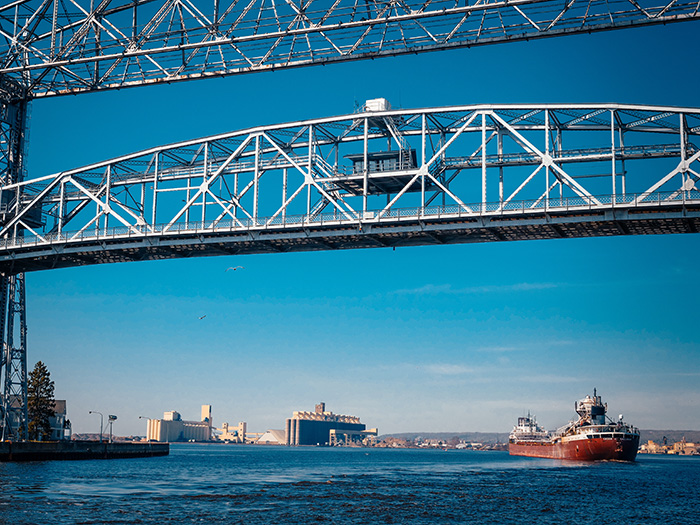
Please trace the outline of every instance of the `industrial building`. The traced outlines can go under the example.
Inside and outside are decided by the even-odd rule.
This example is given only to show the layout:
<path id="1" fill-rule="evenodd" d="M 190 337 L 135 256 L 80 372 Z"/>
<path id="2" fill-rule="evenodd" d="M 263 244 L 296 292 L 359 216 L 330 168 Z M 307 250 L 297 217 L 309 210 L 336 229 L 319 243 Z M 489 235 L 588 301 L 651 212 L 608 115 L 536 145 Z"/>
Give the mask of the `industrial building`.
<path id="1" fill-rule="evenodd" d="M 291 446 L 304 445 L 333 445 L 366 443 L 366 439 L 377 435 L 377 429 L 366 430 L 366 426 L 360 422 L 359 417 L 335 414 L 325 411 L 325 403 L 316 404 L 314 412 L 302 411 L 295 411 L 292 418 L 286 419 L 285 438 L 286 444 Z"/>
<path id="2" fill-rule="evenodd" d="M 244 443 L 249 442 L 246 422 L 239 422 L 238 426 L 231 426 L 224 421 L 221 429 L 215 428 L 213 422 L 211 405 L 202 405 L 200 421 L 184 421 L 178 411 L 165 411 L 162 419 L 148 419 L 147 436 L 148 441 L 168 442 L 187 441 L 222 441 L 232 443 Z"/>
<path id="3" fill-rule="evenodd" d="M 238 427 L 231 427 L 228 422 L 224 422 L 221 429 L 217 429 L 218 435 L 212 436 L 220 441 L 235 443 L 246 443 L 247 429 L 247 422 L 239 422 Z"/>
<path id="4" fill-rule="evenodd" d="M 286 435 L 284 430 L 271 429 L 262 434 L 255 442 L 255 444 L 264 445 L 284 445 L 286 442 Z"/>
<path id="5" fill-rule="evenodd" d="M 363 430 L 359 431 L 353 430 L 331 429 L 329 433 L 329 442 L 330 446 L 372 446 L 376 444 L 378 430 L 376 429 Z"/>
<path id="6" fill-rule="evenodd" d="M 147 429 L 147 439 L 150 441 L 167 442 L 188 441 L 210 441 L 212 437 L 212 428 L 211 405 L 202 405 L 201 421 L 183 421 L 180 414 L 176 411 L 169 411 L 164 413 L 163 419 L 149 419 Z"/>

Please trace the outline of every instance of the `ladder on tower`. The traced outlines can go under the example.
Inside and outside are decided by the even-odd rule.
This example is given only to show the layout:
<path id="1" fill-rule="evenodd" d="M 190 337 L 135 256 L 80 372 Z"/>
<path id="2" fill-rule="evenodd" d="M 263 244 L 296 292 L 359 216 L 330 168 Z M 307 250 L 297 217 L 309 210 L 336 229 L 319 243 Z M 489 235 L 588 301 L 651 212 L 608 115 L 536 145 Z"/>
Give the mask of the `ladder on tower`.
<path id="1" fill-rule="evenodd" d="M 399 170 L 406 170 L 414 168 L 413 158 L 410 146 L 406 138 L 402 135 L 397 127 L 393 117 L 386 117 L 383 119 L 387 129 L 394 139 L 399 147 L 399 156 L 398 160 L 399 164 Z"/>

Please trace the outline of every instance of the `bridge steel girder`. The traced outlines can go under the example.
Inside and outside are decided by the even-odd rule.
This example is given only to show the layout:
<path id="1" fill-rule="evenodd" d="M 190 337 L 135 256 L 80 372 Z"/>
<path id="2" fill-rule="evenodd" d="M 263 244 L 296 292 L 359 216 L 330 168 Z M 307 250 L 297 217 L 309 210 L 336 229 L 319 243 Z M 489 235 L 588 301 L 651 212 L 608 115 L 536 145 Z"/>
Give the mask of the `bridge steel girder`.
<path id="1" fill-rule="evenodd" d="M 203 8 L 192 0 L 123 0 L 101 1 L 17 0 L 0 5 L 0 73 L 24 82 L 33 97 L 49 96 L 262 71 L 446 49 L 700 19 L 697 0 L 614 0 L 594 2 L 587 0 L 467 0 L 464 5 L 454 0 L 393 0 L 360 4 L 353 0 L 288 0 L 278 3 L 261 0 L 218 0 Z"/>
<path id="2" fill-rule="evenodd" d="M 150 149 L 92 165 L 0 187 L 0 199 L 6 194 L 23 196 L 8 209 L 0 231 L 0 270 L 8 274 L 89 264 L 165 258 L 406 245 L 698 231 L 700 163 L 700 109 L 610 104 L 606 105 L 485 105 L 406 110 L 364 111 L 347 115 L 258 127 Z"/>

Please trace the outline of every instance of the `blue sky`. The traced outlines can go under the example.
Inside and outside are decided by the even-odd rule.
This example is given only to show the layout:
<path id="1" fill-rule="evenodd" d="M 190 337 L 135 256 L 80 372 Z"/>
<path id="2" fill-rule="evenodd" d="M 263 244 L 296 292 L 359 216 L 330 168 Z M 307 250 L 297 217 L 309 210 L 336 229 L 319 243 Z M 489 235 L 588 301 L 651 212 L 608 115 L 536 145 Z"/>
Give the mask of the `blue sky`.
<path id="1" fill-rule="evenodd" d="M 642 428 L 700 429 L 700 345 L 696 328 L 700 239 L 697 235 L 565 240 L 250 256 L 119 264 L 31 273 L 27 277 L 29 367 L 41 359 L 50 369 L 58 398 L 66 398 L 74 432 L 97 432 L 100 420 L 88 410 L 117 414 L 115 434 L 145 434 L 145 422 L 137 416 L 160 417 L 165 410 L 179 410 L 185 419 L 198 419 L 200 404 L 212 404 L 215 423 L 247 421 L 252 432 L 281 427 L 294 410 L 306 410 L 323 400 L 333 412 L 357 415 L 381 433 L 412 431 L 509 431 L 516 417 L 531 410 L 547 428 L 557 427 L 573 416 L 572 403 L 597 387 L 615 416 L 622 411 L 630 422 Z M 352 112 L 356 101 L 385 96 L 395 107 L 412 108 L 471 103 L 606 102 L 699 106 L 697 56 L 690 48 L 698 29 L 697 22 L 544 40 L 34 101 L 29 150 L 29 176 L 40 176 L 162 144 L 248 127 Z M 242 271 L 224 272 L 231 265 L 246 266 Z"/>

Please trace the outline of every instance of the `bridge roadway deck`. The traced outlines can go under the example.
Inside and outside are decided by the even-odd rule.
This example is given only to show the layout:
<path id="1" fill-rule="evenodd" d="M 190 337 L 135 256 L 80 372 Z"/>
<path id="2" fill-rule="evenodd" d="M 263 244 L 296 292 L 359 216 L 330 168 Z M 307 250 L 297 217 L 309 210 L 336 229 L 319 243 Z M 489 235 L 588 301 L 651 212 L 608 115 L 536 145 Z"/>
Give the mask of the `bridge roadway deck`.
<path id="1" fill-rule="evenodd" d="M 700 231 L 700 199 L 681 201 L 661 201 L 622 205 L 574 206 L 477 213 L 466 213 L 453 207 L 434 207 L 421 214 L 402 214 L 398 209 L 393 216 L 379 218 L 368 213 L 366 220 L 294 219 L 278 224 L 243 227 L 229 224 L 205 227 L 188 224 L 166 232 L 157 231 L 139 235 L 124 229 L 104 232 L 85 232 L 71 239 L 69 234 L 48 239 L 28 238 L 21 244 L 0 246 L 0 273 L 17 273 L 96 264 L 210 256 L 430 245 L 633 235 L 696 233 Z"/>

